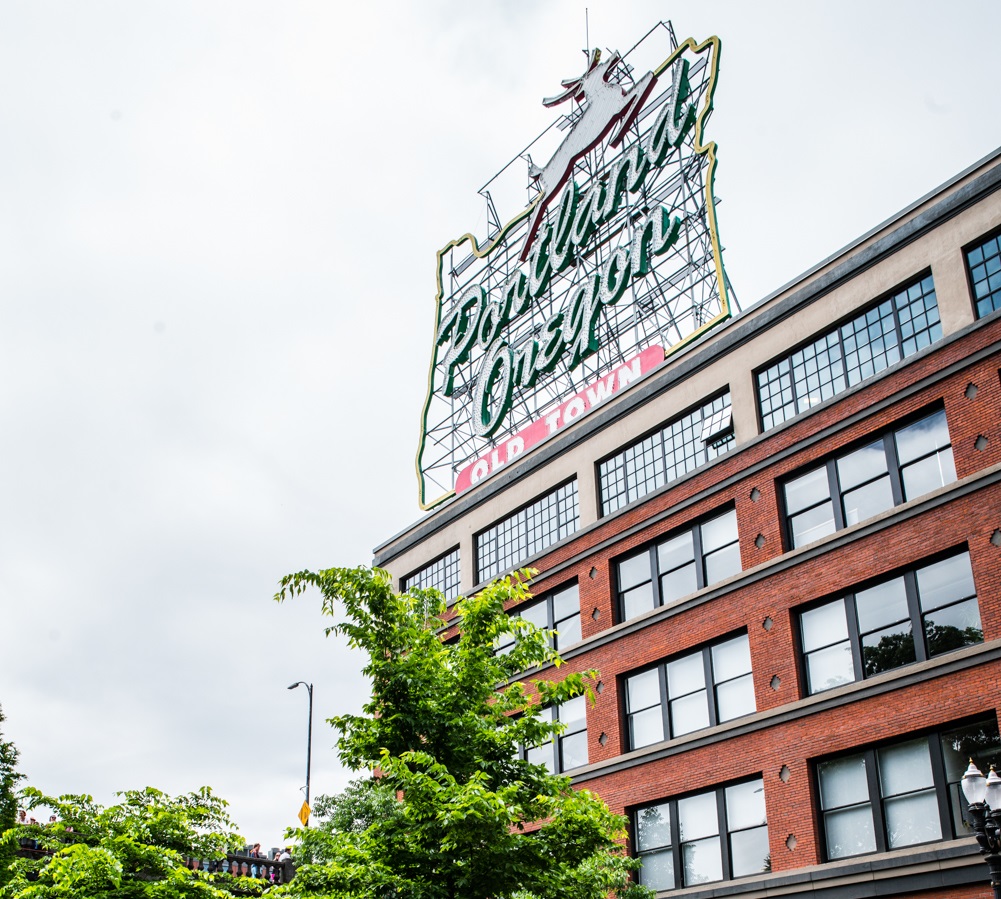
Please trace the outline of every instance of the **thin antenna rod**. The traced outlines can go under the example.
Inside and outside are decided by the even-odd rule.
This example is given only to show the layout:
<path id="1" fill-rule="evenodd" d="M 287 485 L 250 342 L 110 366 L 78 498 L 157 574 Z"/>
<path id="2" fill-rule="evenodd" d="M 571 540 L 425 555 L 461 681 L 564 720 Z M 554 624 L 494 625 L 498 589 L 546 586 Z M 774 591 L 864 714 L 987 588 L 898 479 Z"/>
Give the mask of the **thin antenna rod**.
<path id="1" fill-rule="evenodd" d="M 588 10 L 586 6 L 585 11 L 585 36 L 586 50 L 586 54 L 590 59 L 589 29 Z"/>

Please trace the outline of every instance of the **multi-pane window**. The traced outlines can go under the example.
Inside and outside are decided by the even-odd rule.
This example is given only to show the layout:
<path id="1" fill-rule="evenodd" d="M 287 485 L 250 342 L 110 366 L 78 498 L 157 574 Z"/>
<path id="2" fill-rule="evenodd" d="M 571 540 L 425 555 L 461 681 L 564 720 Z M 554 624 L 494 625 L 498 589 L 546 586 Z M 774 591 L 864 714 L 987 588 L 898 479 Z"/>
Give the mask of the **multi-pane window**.
<path id="1" fill-rule="evenodd" d="M 727 392 L 669 423 L 666 427 L 625 448 L 614 456 L 599 464 L 599 485 L 602 516 L 610 514 L 631 502 L 648 494 L 726 452 L 733 443 L 730 396 Z"/>
<path id="2" fill-rule="evenodd" d="M 970 757 L 984 770 L 1001 759 L 997 725 L 993 720 L 985 720 L 818 762 L 816 767 L 826 855 L 829 860 L 894 849 L 971 833 L 965 821 L 966 804 L 962 801 L 959 783 Z"/>
<path id="3" fill-rule="evenodd" d="M 738 636 L 668 660 L 650 669 L 627 676 L 624 681 L 627 721 L 628 750 L 636 749 L 718 724 L 756 711 L 748 637 L 743 634 Z"/>
<path id="4" fill-rule="evenodd" d="M 517 567 L 526 560 L 577 531 L 579 521 L 577 483 L 573 480 L 542 497 L 530 505 L 494 525 L 476 537 L 476 552 L 479 582 L 487 581 L 504 572 Z"/>
<path id="5" fill-rule="evenodd" d="M 814 693 L 859 680 L 912 662 L 924 660 L 984 640 L 968 552 L 964 551 L 806 610 L 799 615 L 800 631 L 808 693 Z"/>
<path id="6" fill-rule="evenodd" d="M 668 890 L 767 872 L 771 869 L 762 778 L 751 780 L 638 809 L 633 813 L 634 851 L 642 863 L 639 873 L 639 883 L 656 891 Z"/>
<path id="7" fill-rule="evenodd" d="M 566 587 L 556 590 L 529 604 L 517 607 L 513 614 L 532 622 L 540 629 L 555 633 L 553 642 L 555 650 L 560 651 L 582 640 L 578 584 L 574 582 Z M 498 642 L 496 652 L 501 653 L 509 652 L 514 645 L 515 639 L 514 634 L 504 634 Z"/>
<path id="8" fill-rule="evenodd" d="M 982 317 L 1001 308 L 1001 235 L 996 235 L 967 252 L 967 265 L 976 305 L 977 316 Z"/>
<path id="9" fill-rule="evenodd" d="M 903 358 L 908 357 L 943 336 L 932 277 L 928 275 L 904 288 L 837 328 L 833 329 L 757 374 L 757 389 L 763 429 L 767 430 L 867 379 Z"/>
<path id="10" fill-rule="evenodd" d="M 649 548 L 620 560 L 616 567 L 620 620 L 628 620 L 660 606 L 668 605 L 687 595 L 741 571 L 736 512 L 731 511 L 694 525 Z"/>
<path id="11" fill-rule="evenodd" d="M 588 764 L 587 730 L 586 725 L 586 700 L 584 696 L 578 696 L 559 705 L 545 708 L 538 713 L 544 720 L 557 721 L 565 725 L 565 731 L 556 738 L 536 746 L 522 748 L 521 755 L 530 763 L 543 765 L 552 773 L 566 772 Z"/>
<path id="12" fill-rule="evenodd" d="M 405 592 L 412 588 L 433 588 L 439 590 L 450 603 L 459 596 L 460 575 L 459 549 L 456 548 L 449 553 L 433 562 L 416 572 L 402 579 L 401 589 Z"/>
<path id="13" fill-rule="evenodd" d="M 955 480 L 956 474 L 945 413 L 941 410 L 915 422 L 884 434 L 865 445 L 786 481 L 783 486 L 789 538 L 792 548 L 803 546 L 845 527 L 853 525 L 905 501 L 918 497 Z"/>

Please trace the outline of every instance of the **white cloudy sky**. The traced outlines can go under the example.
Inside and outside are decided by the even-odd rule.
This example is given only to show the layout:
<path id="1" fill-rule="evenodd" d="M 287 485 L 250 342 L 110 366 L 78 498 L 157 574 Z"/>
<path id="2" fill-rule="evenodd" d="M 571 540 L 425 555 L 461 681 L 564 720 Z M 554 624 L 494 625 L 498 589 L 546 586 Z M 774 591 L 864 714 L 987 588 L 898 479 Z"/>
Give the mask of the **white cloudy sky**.
<path id="1" fill-rule="evenodd" d="M 284 687 L 301 678 L 317 685 L 312 791 L 332 791 L 345 784 L 323 719 L 361 705 L 360 659 L 323 636 L 317 601 L 279 607 L 270 600 L 280 575 L 299 568 L 368 562 L 373 547 L 418 518 L 413 460 L 432 326 L 435 251 L 444 241 L 485 222 L 476 189 L 550 121 L 539 100 L 582 68 L 586 6 L 592 45 L 625 50 L 659 19 L 672 17 L 679 37 L 722 37 L 722 69 L 709 136 L 719 142 L 719 219 L 729 277 L 746 307 L 1001 144 L 998 52 L 1001 6 L 993 2 L 608 2 L 260 2 L 0 0 L 0 700 L 30 782 L 50 792 L 90 792 L 104 802 L 117 790 L 153 784 L 174 792 L 210 784 L 226 797 L 245 836 L 275 846 L 298 808 L 305 764 L 306 695 Z"/>

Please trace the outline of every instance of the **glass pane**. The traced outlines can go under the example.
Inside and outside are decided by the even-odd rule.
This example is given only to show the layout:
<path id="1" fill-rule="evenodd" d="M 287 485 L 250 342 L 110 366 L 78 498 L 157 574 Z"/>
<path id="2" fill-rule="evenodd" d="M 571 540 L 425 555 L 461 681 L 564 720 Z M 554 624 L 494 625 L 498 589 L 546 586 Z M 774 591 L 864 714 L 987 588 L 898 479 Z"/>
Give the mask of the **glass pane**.
<path id="1" fill-rule="evenodd" d="M 653 586 L 649 582 L 622 594 L 622 603 L 624 620 L 632 619 L 653 609 Z"/>
<path id="2" fill-rule="evenodd" d="M 529 748 L 526 753 L 527 761 L 533 764 L 537 764 L 544 765 L 550 773 L 555 773 L 554 768 L 553 747 L 551 741 L 540 746 Z"/>
<path id="3" fill-rule="evenodd" d="M 683 844 L 682 849 L 682 856 L 684 868 L 684 882 L 686 886 L 722 880 L 722 861 L 720 851 L 720 841 L 718 837 L 714 837 L 696 842 Z"/>
<path id="4" fill-rule="evenodd" d="M 790 518 L 790 527 L 794 547 L 800 547 L 834 533 L 835 527 L 833 504 L 829 501 L 821 505 Z"/>
<path id="5" fill-rule="evenodd" d="M 902 465 L 937 449 L 941 449 L 950 443 L 947 424 L 944 409 L 924 419 L 897 431 L 895 437 L 898 459 Z"/>
<path id="6" fill-rule="evenodd" d="M 786 482 L 784 488 L 787 512 L 791 514 L 821 502 L 830 498 L 830 491 L 826 465 Z"/>
<path id="7" fill-rule="evenodd" d="M 992 720 L 984 720 L 942 733 L 941 739 L 948 781 L 959 781 L 966 769 L 971 757 L 982 771 L 987 771 L 991 765 L 1001 761 L 1001 744 L 996 723 Z"/>
<path id="8" fill-rule="evenodd" d="M 708 710 L 706 690 L 703 690 L 670 703 L 671 726 L 672 736 L 677 737 L 709 726 L 710 722 Z"/>
<path id="9" fill-rule="evenodd" d="M 731 870 L 733 878 L 759 873 L 764 873 L 771 870 L 767 827 L 762 826 L 754 829 L 731 834 L 730 840 L 731 852 Z"/>
<path id="10" fill-rule="evenodd" d="M 560 721 L 567 724 L 570 730 L 576 730 L 585 725 L 586 719 L 586 698 L 582 695 L 569 700 L 560 705 L 558 717 Z"/>
<path id="11" fill-rule="evenodd" d="M 642 855 L 642 865 L 639 878 L 641 884 L 656 891 L 671 890 L 676 886 L 673 863 L 673 852 L 669 849 Z"/>
<path id="12" fill-rule="evenodd" d="M 909 621 L 866 636 L 862 638 L 862 658 L 864 675 L 868 677 L 916 661 L 916 656 L 910 622 Z"/>
<path id="13" fill-rule="evenodd" d="M 921 608 L 925 611 L 936 609 L 957 599 L 973 596 L 975 591 L 969 556 L 966 551 L 958 555 L 940 561 L 920 569 L 916 573 Z"/>
<path id="14" fill-rule="evenodd" d="M 556 644 L 558 650 L 575 644 L 580 642 L 582 638 L 580 615 L 575 615 L 558 623 L 557 628 L 557 639 Z"/>
<path id="15" fill-rule="evenodd" d="M 905 620 L 909 617 L 904 579 L 900 577 L 857 592 L 855 600 L 860 633 L 864 633 L 884 627 L 889 624 Z"/>
<path id="16" fill-rule="evenodd" d="M 738 573 L 742 570 L 739 545 L 735 543 L 705 557 L 706 584 L 711 585 Z"/>
<path id="17" fill-rule="evenodd" d="M 843 642 L 812 653 L 806 656 L 806 663 L 810 694 L 833 688 L 848 683 L 854 682 L 855 675 L 850 643 L 844 640 Z"/>
<path id="18" fill-rule="evenodd" d="M 905 499 L 909 500 L 926 494 L 956 480 L 955 466 L 951 449 L 947 449 L 902 468 L 901 477 Z"/>
<path id="19" fill-rule="evenodd" d="M 620 590 L 624 590 L 651 579 L 649 553 L 645 551 L 627 559 L 620 561 L 617 566 L 618 584 Z"/>
<path id="20" fill-rule="evenodd" d="M 899 794 L 911 792 L 934 785 L 927 737 L 881 749 L 878 753 L 880 789 L 883 797 L 889 797 Z"/>
<path id="21" fill-rule="evenodd" d="M 727 827 L 729 831 L 741 830 L 766 824 L 766 817 L 763 784 L 761 778 L 751 781 L 727 787 L 725 791 L 727 823 Z"/>
<path id="22" fill-rule="evenodd" d="M 548 608 L 547 603 L 544 601 L 534 605 L 523 608 L 520 612 L 521 617 L 535 625 L 538 628 L 542 630 L 548 630 L 549 626 Z"/>
<path id="23" fill-rule="evenodd" d="M 874 516 L 881 512 L 893 507 L 894 503 L 889 477 L 885 476 L 882 480 L 875 481 L 844 494 L 843 503 L 846 526 L 851 526 Z"/>
<path id="24" fill-rule="evenodd" d="M 579 597 L 578 586 L 575 584 L 570 587 L 553 594 L 552 598 L 554 613 L 554 620 L 558 621 L 579 613 Z"/>
<path id="25" fill-rule="evenodd" d="M 687 842 L 714 835 L 719 833 L 716 792 L 712 791 L 680 799 L 677 803 L 681 840 Z"/>
<path id="26" fill-rule="evenodd" d="M 703 656 L 702 652 L 696 652 L 669 662 L 666 667 L 667 671 L 668 692 L 671 697 L 679 697 L 705 687 L 705 674 Z"/>
<path id="27" fill-rule="evenodd" d="M 929 656 L 934 656 L 963 646 L 972 645 L 983 641 L 983 633 L 981 626 L 977 599 L 970 599 L 946 608 L 938 610 L 925 616 L 924 623 L 925 638 Z"/>
<path id="28" fill-rule="evenodd" d="M 659 545 L 657 549 L 659 572 L 665 572 L 671 570 L 694 560 L 694 547 L 692 531 L 685 532 Z"/>
<path id="29" fill-rule="evenodd" d="M 693 593 L 698 589 L 697 585 L 696 566 L 693 562 L 682 568 L 676 569 L 664 575 L 661 579 L 661 599 L 663 604 L 668 604 L 682 597 Z"/>
<path id="30" fill-rule="evenodd" d="M 864 805 L 826 813 L 825 818 L 825 829 L 827 844 L 827 855 L 829 859 L 837 859 L 876 851 L 872 812 L 870 805 Z"/>
<path id="31" fill-rule="evenodd" d="M 562 770 L 567 771 L 588 764 L 588 752 L 586 731 L 560 737 L 560 745 Z"/>
<path id="32" fill-rule="evenodd" d="M 881 439 L 874 443 L 850 453 L 836 461 L 836 465 L 840 487 L 843 492 L 862 483 L 872 480 L 887 472 L 886 458 L 883 440 Z"/>
<path id="33" fill-rule="evenodd" d="M 719 683 L 739 676 L 751 672 L 751 663 L 748 636 L 745 634 L 714 646 L 711 650 L 714 682 Z"/>
<path id="34" fill-rule="evenodd" d="M 822 808 L 827 810 L 869 801 L 864 754 L 859 754 L 819 763 L 818 768 Z"/>
<path id="35" fill-rule="evenodd" d="M 627 709 L 631 712 L 647 708 L 654 705 L 659 705 L 661 701 L 659 672 L 656 668 L 639 674 L 629 676 L 626 680 Z"/>
<path id="36" fill-rule="evenodd" d="M 756 712 L 756 707 L 752 676 L 749 674 L 741 678 L 727 682 L 717 687 L 716 691 L 717 703 L 717 721 L 722 722 Z"/>
<path id="37" fill-rule="evenodd" d="M 892 849 L 941 839 L 942 835 L 935 790 L 931 789 L 923 792 L 886 800 L 884 806 L 887 830 L 888 848 Z"/>
<path id="38" fill-rule="evenodd" d="M 637 851 L 643 851 L 652 848 L 667 846 L 671 845 L 669 803 L 663 803 L 641 809 L 636 812 L 636 829 Z"/>
<path id="39" fill-rule="evenodd" d="M 630 715 L 631 735 L 630 749 L 636 749 L 662 741 L 665 737 L 664 733 L 663 710 L 659 704 L 647 710 Z"/>
<path id="40" fill-rule="evenodd" d="M 732 510 L 723 515 L 703 523 L 701 529 L 703 554 L 706 554 L 727 544 L 737 541 L 738 537 L 736 511 Z"/>
<path id="41" fill-rule="evenodd" d="M 848 638 L 847 624 L 844 605 L 844 601 L 840 599 L 802 613 L 800 617 L 803 648 L 806 653 L 821 647 L 840 642 Z"/>

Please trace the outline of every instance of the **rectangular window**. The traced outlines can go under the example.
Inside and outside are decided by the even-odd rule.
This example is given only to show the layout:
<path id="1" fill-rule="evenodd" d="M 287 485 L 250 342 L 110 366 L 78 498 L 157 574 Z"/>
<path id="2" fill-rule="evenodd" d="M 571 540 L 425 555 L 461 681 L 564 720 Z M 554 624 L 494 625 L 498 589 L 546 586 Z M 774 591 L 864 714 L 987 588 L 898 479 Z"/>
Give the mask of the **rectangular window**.
<path id="1" fill-rule="evenodd" d="M 452 602 L 459 597 L 460 573 L 460 566 L 459 547 L 449 553 L 401 580 L 401 591 L 405 592 L 414 587 L 427 589 L 432 588 L 439 590 L 448 602 Z"/>
<path id="2" fill-rule="evenodd" d="M 632 444 L 598 465 L 601 515 L 608 515 L 680 477 L 724 453 L 733 445 L 733 438 L 730 396 L 727 392 L 669 423 L 666 427 Z"/>
<path id="3" fill-rule="evenodd" d="M 956 474 L 944 409 L 895 430 L 886 432 L 866 445 L 829 460 L 822 465 L 785 481 L 783 489 L 789 543 L 792 549 L 813 542 L 838 530 L 855 524 L 903 502 L 916 498 L 955 480 Z"/>
<path id="4" fill-rule="evenodd" d="M 669 605 L 683 597 L 741 571 L 736 512 L 730 511 L 676 533 L 660 543 L 616 562 L 619 616 L 623 622 L 660 606 Z"/>
<path id="5" fill-rule="evenodd" d="M 668 660 L 652 668 L 625 677 L 624 687 L 627 722 L 628 750 L 633 750 L 721 723 L 756 711 L 748 638 L 747 633 Z"/>
<path id="6" fill-rule="evenodd" d="M 837 328 L 832 329 L 757 374 L 758 398 L 763 430 L 767 430 L 871 377 L 891 365 L 941 338 L 942 332 L 932 276 L 928 275 L 904 288 Z"/>
<path id="7" fill-rule="evenodd" d="M 487 581 L 505 572 L 518 567 L 528 559 L 576 532 L 579 523 L 577 481 L 573 480 L 542 497 L 533 503 L 487 529 L 476 537 L 477 576 L 479 582 Z"/>
<path id="8" fill-rule="evenodd" d="M 968 552 L 959 553 L 805 610 L 799 614 L 800 635 L 808 693 L 816 693 L 865 678 L 912 662 L 925 660 L 955 649 L 984 641 Z"/>
<path id="9" fill-rule="evenodd" d="M 893 849 L 970 834 L 965 818 L 966 804 L 961 800 L 960 779 L 971 757 L 983 771 L 1001 759 L 997 724 L 992 720 L 984 720 L 818 762 L 816 769 L 827 860 L 832 860 Z"/>
<path id="10" fill-rule="evenodd" d="M 558 652 L 582 640 L 578 583 L 571 584 L 547 594 L 535 601 L 518 607 L 512 614 L 525 618 L 543 630 L 555 632 L 553 646 Z M 514 635 L 504 633 L 498 641 L 496 652 L 501 653 L 509 652 L 514 645 Z"/>
<path id="11" fill-rule="evenodd" d="M 550 740 L 540 745 L 521 749 L 521 757 L 531 763 L 544 765 L 551 773 L 563 773 L 588 764 L 587 730 L 586 721 L 586 698 L 581 695 L 559 705 L 546 708 L 539 713 L 545 720 L 553 720 L 563 723 L 567 728 L 554 740 Z"/>
<path id="12" fill-rule="evenodd" d="M 642 863 L 639 873 L 639 883 L 656 891 L 669 890 L 767 872 L 771 868 L 762 778 L 757 778 L 689 796 L 662 802 L 635 810 L 632 815 L 634 851 Z"/>
<path id="13" fill-rule="evenodd" d="M 967 251 L 966 256 L 968 272 L 976 306 L 977 317 L 983 317 L 1001 307 L 1001 235 L 997 235 Z"/>

